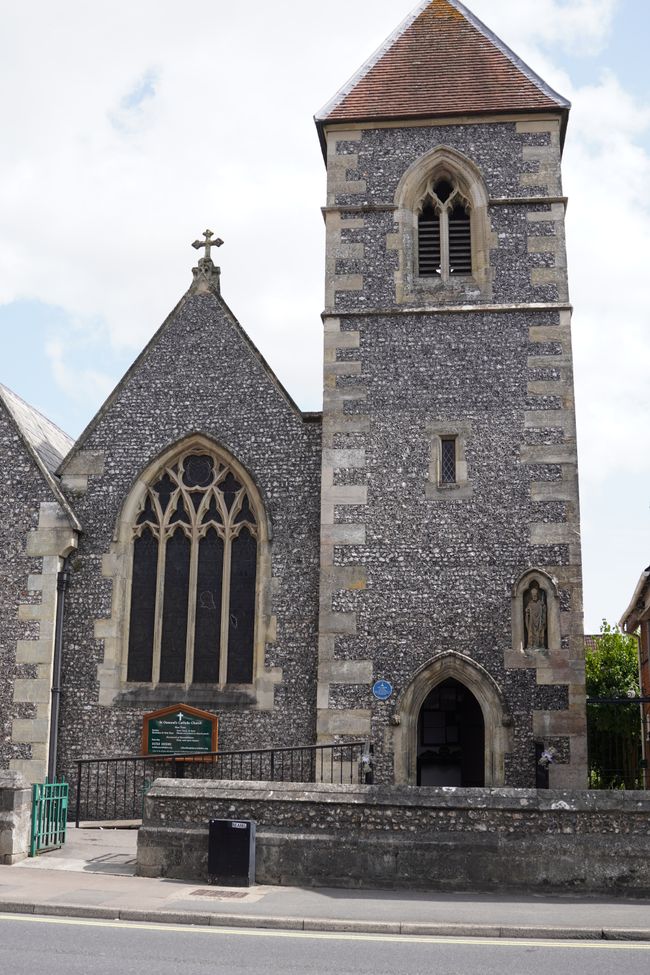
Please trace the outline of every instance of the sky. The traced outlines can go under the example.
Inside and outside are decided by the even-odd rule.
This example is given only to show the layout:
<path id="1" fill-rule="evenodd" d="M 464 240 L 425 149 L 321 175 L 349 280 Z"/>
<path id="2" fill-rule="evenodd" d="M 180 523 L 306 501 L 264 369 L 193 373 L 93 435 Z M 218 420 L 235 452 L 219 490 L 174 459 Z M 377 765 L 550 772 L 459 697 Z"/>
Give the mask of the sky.
<path id="1" fill-rule="evenodd" d="M 218 252 L 224 297 L 296 401 L 305 411 L 322 408 L 321 312 L 323 304 L 325 170 L 312 117 L 408 13 L 415 0 L 333 0 L 320 4 L 291 0 L 204 3 L 199 7 L 174 0 L 116 0 L 102 5 L 81 0 L 33 0 L 28 4 L 0 0 L 0 380 L 76 437 L 189 285 L 197 253 L 189 245 L 208 227 L 226 242 Z M 650 328 L 647 293 L 650 280 L 650 79 L 647 64 L 650 4 L 643 0 L 470 0 L 470 9 L 573 105 L 564 155 L 564 190 L 569 197 L 567 231 L 578 425 L 586 632 L 598 632 L 601 619 L 618 620 L 629 603 L 640 573 L 650 562 Z"/>

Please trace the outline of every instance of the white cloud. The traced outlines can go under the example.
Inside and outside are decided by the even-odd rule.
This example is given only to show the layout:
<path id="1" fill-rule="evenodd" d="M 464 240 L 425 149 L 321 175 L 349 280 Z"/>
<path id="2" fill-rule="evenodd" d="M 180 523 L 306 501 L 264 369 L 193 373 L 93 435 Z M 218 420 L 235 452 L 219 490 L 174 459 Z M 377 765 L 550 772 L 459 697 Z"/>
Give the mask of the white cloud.
<path id="1" fill-rule="evenodd" d="M 28 297 L 65 309 L 76 326 L 73 334 L 52 344 L 49 354 L 57 381 L 69 392 L 110 383 L 92 363 L 86 367 L 75 347 L 100 324 L 113 347 L 137 353 L 189 285 L 196 254 L 189 245 L 208 226 L 227 241 L 219 252 L 224 296 L 300 406 L 320 406 L 324 233 L 319 207 L 325 196 L 324 167 L 311 117 L 407 13 L 408 0 L 332 0 L 326 5 L 288 0 L 194 7 L 171 0 L 116 0 L 107 7 L 81 0 L 34 0 L 27 6 L 2 0 L 3 48 L 0 63 L 0 303 Z M 573 104 L 565 155 L 571 295 L 575 305 L 574 330 L 585 530 L 597 532 L 600 550 L 613 553 L 624 529 L 612 517 L 604 530 L 600 512 L 611 458 L 622 458 L 631 477 L 647 478 L 650 466 L 647 438 L 650 343 L 646 304 L 650 168 L 648 141 L 649 112 L 611 71 L 578 87 L 557 56 L 580 58 L 604 49 L 620 6 L 615 0 L 469 0 L 470 8 Z M 624 491 L 615 503 L 625 509 Z"/>
<path id="2" fill-rule="evenodd" d="M 188 285 L 196 255 L 188 245 L 207 224 L 227 240 L 221 256 L 225 297 L 296 395 L 318 407 L 322 286 L 322 225 L 318 208 L 324 194 L 324 174 L 310 112 L 331 92 L 329 81 L 321 87 L 309 70 L 320 44 L 307 30 L 306 13 L 297 4 L 257 5 L 255 17 L 242 10 L 203 9 L 198 22 L 192 10 L 170 2 L 129 5 L 118 1 L 109 11 L 78 3 L 67 4 L 65 19 L 49 3 L 10 12 L 4 29 L 13 50 L 23 55 L 0 63 L 0 86 L 18 95 L 0 106 L 0 123 L 10 136 L 0 144 L 0 209 L 3 214 L 0 245 L 4 273 L 0 277 L 0 301 L 26 297 L 61 306 L 82 319 L 102 315 L 114 345 L 142 346 Z M 292 50 L 288 16 L 298 17 L 297 34 L 311 42 Z M 297 349 L 307 364 L 294 362 Z"/>
<path id="3" fill-rule="evenodd" d="M 573 327 L 583 496 L 609 479 L 613 467 L 624 464 L 627 475 L 650 475 L 650 453 L 644 448 L 650 416 L 650 333 L 647 294 L 647 266 L 650 253 L 650 199 L 646 191 L 650 181 L 650 108 L 625 89 L 611 68 L 590 84 L 576 85 L 554 56 L 558 46 L 576 57 L 601 51 L 612 32 L 619 3 L 614 0 L 585 0 L 565 4 L 554 0 L 520 0 L 514 5 L 475 0 L 471 7 L 549 83 L 572 102 L 563 166 L 564 186 L 569 199 L 567 222 L 570 292 L 575 308 Z"/>
<path id="4" fill-rule="evenodd" d="M 495 2 L 491 0 L 472 0 L 469 6 L 495 33 L 509 44 L 520 56 L 524 55 L 523 47 L 535 48 L 542 44 L 550 44 L 568 51 L 577 56 L 595 54 L 603 48 L 610 34 L 613 18 L 620 0 L 534 0 L 518 0 L 514 3 Z"/>
<path id="5" fill-rule="evenodd" d="M 632 141 L 650 127 L 650 112 L 621 87 L 615 77 L 607 73 L 598 85 L 573 91 L 572 131 L 565 157 L 565 184 L 570 200 L 567 221 L 571 291 L 575 305 L 574 332 L 578 404 L 584 404 L 580 419 L 582 476 L 590 480 L 601 480 L 610 472 L 602 454 L 619 452 L 628 470 L 650 473 L 650 455 L 643 448 L 650 415 L 650 388 L 646 379 L 650 371 L 650 334 L 647 305 L 647 264 L 650 251 L 650 206 L 645 189 L 650 182 L 650 154 Z"/>
<path id="6" fill-rule="evenodd" d="M 158 81 L 159 73 L 157 69 L 150 68 L 143 75 L 129 90 L 122 98 L 117 109 L 109 113 L 109 119 L 114 128 L 121 133 L 136 133 L 143 130 L 151 120 L 152 112 L 147 110 L 152 109 L 152 101 L 156 95 L 156 85 Z"/>
<path id="7" fill-rule="evenodd" d="M 112 377 L 96 369 L 79 367 L 70 364 L 66 359 L 66 350 L 63 340 L 54 338 L 46 342 L 45 349 L 46 355 L 51 365 L 52 373 L 59 389 L 79 402 L 101 403 L 110 393 L 114 385 Z"/>

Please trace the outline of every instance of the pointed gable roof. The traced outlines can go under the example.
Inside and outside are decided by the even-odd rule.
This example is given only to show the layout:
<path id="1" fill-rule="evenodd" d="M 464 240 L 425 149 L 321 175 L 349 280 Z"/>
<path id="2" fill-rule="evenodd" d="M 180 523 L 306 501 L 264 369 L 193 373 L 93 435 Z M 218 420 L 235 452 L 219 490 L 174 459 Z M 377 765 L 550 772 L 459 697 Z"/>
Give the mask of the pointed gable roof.
<path id="1" fill-rule="evenodd" d="M 94 432 L 128 384 L 153 353 L 167 331 L 173 328 L 176 321 L 188 313 L 188 307 L 199 298 L 212 300 L 216 314 L 221 313 L 250 355 L 257 362 L 288 407 L 305 423 L 322 422 L 322 413 L 313 411 L 302 411 L 285 388 L 269 364 L 248 335 L 223 298 L 219 289 L 213 287 L 192 285 L 164 321 L 112 391 L 76 441 L 69 453 L 65 456 L 58 469 L 58 474 L 63 475 L 73 458 L 83 449 Z"/>
<path id="2" fill-rule="evenodd" d="M 79 523 L 67 500 L 62 493 L 55 475 L 56 470 L 75 442 L 56 425 L 6 386 L 0 384 L 0 402 L 4 407 L 12 423 L 56 500 L 60 504 L 74 529 L 80 529 Z"/>
<path id="3" fill-rule="evenodd" d="M 568 111 L 570 103 L 554 91 L 458 0 L 423 0 L 360 69 L 315 117 L 320 130 L 324 123 L 342 121 L 369 121 L 512 112 Z"/>

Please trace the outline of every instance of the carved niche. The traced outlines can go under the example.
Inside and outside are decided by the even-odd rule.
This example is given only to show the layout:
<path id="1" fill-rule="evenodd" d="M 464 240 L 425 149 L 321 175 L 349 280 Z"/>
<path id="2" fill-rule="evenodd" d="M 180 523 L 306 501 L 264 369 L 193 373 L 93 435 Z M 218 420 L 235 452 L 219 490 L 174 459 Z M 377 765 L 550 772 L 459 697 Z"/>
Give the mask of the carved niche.
<path id="1" fill-rule="evenodd" d="M 559 601 L 557 585 L 554 579 L 541 569 L 530 569 L 523 573 L 513 587 L 512 594 L 512 623 L 513 649 L 522 652 L 531 652 L 547 650 L 557 650 L 561 649 L 560 634 Z"/>

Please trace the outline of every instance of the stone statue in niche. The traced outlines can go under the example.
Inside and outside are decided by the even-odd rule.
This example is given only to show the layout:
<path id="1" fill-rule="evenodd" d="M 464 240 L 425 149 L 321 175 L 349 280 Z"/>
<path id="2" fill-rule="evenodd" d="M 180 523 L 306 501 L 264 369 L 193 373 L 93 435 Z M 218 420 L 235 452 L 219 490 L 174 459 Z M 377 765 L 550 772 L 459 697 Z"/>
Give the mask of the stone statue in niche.
<path id="1" fill-rule="evenodd" d="M 533 582 L 528 591 L 524 607 L 524 619 L 526 639 L 526 649 L 532 649 L 547 648 L 546 625 L 547 620 L 546 599 L 546 593 Z"/>

